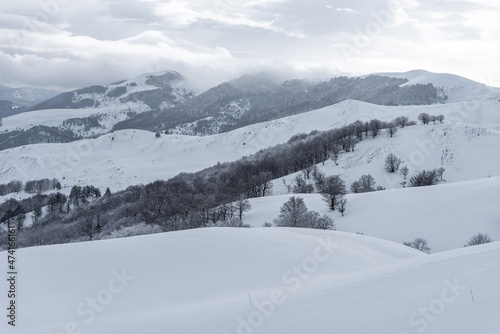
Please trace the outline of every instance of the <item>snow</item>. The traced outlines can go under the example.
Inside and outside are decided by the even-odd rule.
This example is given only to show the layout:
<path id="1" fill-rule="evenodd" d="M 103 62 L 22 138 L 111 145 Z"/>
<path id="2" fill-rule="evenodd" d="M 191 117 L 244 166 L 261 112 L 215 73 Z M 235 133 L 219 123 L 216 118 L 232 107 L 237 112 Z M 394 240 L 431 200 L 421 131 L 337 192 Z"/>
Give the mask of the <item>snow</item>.
<path id="1" fill-rule="evenodd" d="M 5 132 L 9 132 L 17 130 L 27 130 L 32 127 L 37 125 L 52 127 L 60 127 L 66 129 L 72 130 L 78 135 L 87 136 L 97 134 L 104 134 L 110 131 L 114 124 L 129 118 L 127 113 L 131 111 L 136 112 L 142 112 L 151 109 L 145 105 L 141 106 L 137 103 L 129 102 L 117 106 L 102 108 L 72 109 L 50 109 L 27 112 L 4 118 L 0 127 L 0 131 Z M 92 116 L 96 116 L 100 117 L 99 123 L 103 127 L 97 128 L 92 128 L 89 133 L 82 131 L 77 131 L 76 127 L 63 126 L 64 121 L 74 118 L 85 118 Z"/>
<path id="2" fill-rule="evenodd" d="M 500 327 L 499 242 L 464 248 L 464 244 L 473 234 L 486 233 L 494 240 L 500 240 L 498 205 L 500 182 L 500 156 L 496 153 L 500 144 L 500 106 L 496 89 L 452 76 L 413 70 L 405 74 L 411 83 L 437 82 L 449 95 L 451 103 L 428 106 L 389 107 L 349 100 L 323 109 L 246 127 L 222 134 L 203 137 L 164 135 L 157 139 L 151 131 L 125 130 L 71 143 L 27 145 L 0 152 L 0 183 L 57 177 L 66 193 L 74 184 L 108 187 L 115 191 L 131 185 L 169 178 L 181 172 L 194 172 L 221 162 L 231 161 L 286 141 L 294 134 L 336 128 L 358 120 L 366 121 L 374 118 L 389 121 L 400 115 L 415 119 L 420 112 L 446 116 L 444 124 L 419 125 L 400 129 L 393 139 L 384 133 L 377 137 L 362 139 L 353 152 L 340 154 L 337 165 L 331 160 L 317 166 L 328 175 L 339 174 L 348 186 L 362 175 L 371 174 L 377 183 L 389 190 L 360 194 L 348 194 L 345 216 L 329 211 L 319 194 L 294 194 L 303 197 L 308 208 L 334 217 L 338 231 L 260 227 L 278 216 L 281 205 L 290 197 L 286 185 L 291 185 L 296 173 L 274 181 L 274 196 L 250 199 L 252 208 L 242 219 L 253 228 L 206 228 L 136 237 L 19 249 L 16 253 L 18 269 L 17 321 L 15 329 L 2 320 L 0 332 L 29 334 L 52 333 L 134 334 L 143 333 L 265 334 L 336 333 L 358 334 L 375 333 L 416 334 L 470 333 L 497 334 Z M 30 127 L 34 123 L 58 127 L 65 119 L 103 113 L 107 128 L 120 110 L 106 107 L 80 110 L 44 110 L 5 118 L 1 130 Z M 385 157 L 390 152 L 399 156 L 410 169 L 410 176 L 418 170 L 445 167 L 444 182 L 436 186 L 416 188 L 402 188 L 403 176 L 385 173 L 383 166 Z M 424 237 L 433 251 L 429 256 L 400 243 Z M 137 90 L 145 90 L 146 76 L 135 80 Z M 0 291 L 9 291 L 5 277 L 0 282 Z M 27 194 L 19 193 L 4 197 L 24 198 Z M 0 258 L 7 260 L 7 252 L 0 252 Z"/>
<path id="3" fill-rule="evenodd" d="M 252 209 L 244 215 L 244 223 L 259 227 L 266 222 L 270 222 L 279 215 L 281 205 L 292 196 L 303 197 L 308 209 L 334 217 L 338 230 L 355 233 L 360 233 L 400 243 L 422 237 L 427 240 L 432 252 L 439 252 L 462 247 L 471 236 L 480 233 L 486 233 L 494 240 L 500 240 L 500 224 L 497 207 L 500 185 L 500 177 L 477 180 L 425 187 L 397 189 L 358 194 L 347 194 L 347 208 L 343 218 L 340 213 L 330 211 L 320 194 L 291 194 L 251 199 Z"/>
<path id="4" fill-rule="evenodd" d="M 414 70 L 403 73 L 378 73 L 378 75 L 401 78 L 405 78 L 409 80 L 407 83 L 403 84 L 403 86 L 419 84 L 426 84 L 430 83 L 439 88 L 443 88 L 445 93 L 448 97 L 447 102 L 456 102 L 478 100 L 488 99 L 497 100 L 500 98 L 500 88 L 489 87 L 484 84 L 479 83 L 466 78 L 451 74 L 445 73 L 434 73 L 422 70 Z"/>
<path id="5" fill-rule="evenodd" d="M 194 172 L 224 162 L 229 162 L 286 141 L 294 134 L 336 128 L 360 120 L 380 119 L 389 121 L 398 116 L 405 115 L 414 120 L 420 111 L 435 115 L 444 114 L 446 118 L 444 124 L 419 125 L 402 129 L 391 139 L 385 133 L 374 139 L 368 138 L 359 143 L 353 153 L 341 154 L 338 167 L 330 161 L 321 166 L 327 174 L 340 174 L 349 185 L 363 174 L 372 174 L 378 184 L 388 188 L 401 187 L 402 176 L 388 178 L 383 169 L 383 162 L 388 152 L 393 152 L 403 159 L 413 173 L 417 170 L 445 167 L 445 180 L 453 182 L 500 175 L 500 159 L 498 155 L 483 153 L 494 151 L 499 145 L 500 103 L 495 101 L 483 101 L 472 104 L 466 102 L 446 105 L 398 107 L 379 106 L 357 101 L 349 100 L 335 105 L 306 113 L 245 127 L 226 133 L 203 137 L 175 135 L 162 135 L 159 139 L 151 132 L 139 130 L 122 130 L 96 138 L 61 144 L 36 144 L 0 151 L 0 184 L 15 179 L 23 181 L 42 178 L 59 178 L 65 187 L 90 184 L 103 188 L 110 187 L 113 191 L 126 188 L 130 184 L 148 183 L 158 179 L 167 179 L 183 172 Z M 276 194 L 286 193 L 281 188 L 279 179 L 275 185 Z M 293 175 L 286 179 L 290 185 Z"/>
<path id="6" fill-rule="evenodd" d="M 370 237 L 341 232 L 278 228 L 211 228 L 120 239 L 22 249 L 17 251 L 20 266 L 18 280 L 18 322 L 13 329 L 4 322 L 0 325 L 2 333 L 60 333 L 73 326 L 83 333 L 228 333 L 268 333 L 279 334 L 302 333 L 416 333 L 425 327 L 426 333 L 470 333 L 473 329 L 480 333 L 496 333 L 500 320 L 496 315 L 500 304 L 500 291 L 497 286 L 500 270 L 495 264 L 500 254 L 500 242 L 431 255 L 427 255 L 404 246 Z M 0 289 L 7 291 L 7 280 L 1 280 Z M 470 296 L 471 288 L 475 298 L 474 304 Z M 94 301 L 95 311 L 88 303 Z"/>
<path id="7" fill-rule="evenodd" d="M 142 101 L 131 101 L 124 103 L 119 100 L 133 93 L 159 89 L 159 87 L 145 83 L 151 77 L 160 77 L 172 71 L 165 71 L 153 73 L 145 74 L 129 80 L 120 83 L 103 86 L 107 92 L 98 94 L 94 93 L 78 94 L 74 97 L 75 102 L 84 99 L 90 99 L 99 102 L 98 108 L 70 109 L 47 109 L 28 112 L 4 118 L 0 127 L 0 131 L 7 132 L 18 130 L 26 130 L 34 126 L 41 125 L 45 126 L 58 127 L 74 131 L 75 134 L 85 137 L 91 137 L 108 133 L 114 125 L 129 118 L 128 112 L 141 113 L 152 109 Z M 73 118 L 84 118 L 91 116 L 100 116 L 99 120 L 100 128 L 93 128 L 88 131 L 76 127 L 62 126 L 64 121 Z M 197 91 L 193 89 L 189 83 L 183 79 L 175 81 L 169 81 L 174 99 L 180 101 L 185 99 L 185 94 L 190 93 L 197 94 Z M 122 95 L 117 97 L 110 97 L 105 94 L 119 87 L 125 87 L 127 92 Z M 165 108 L 172 106 L 172 101 L 165 101 L 162 106 Z"/>

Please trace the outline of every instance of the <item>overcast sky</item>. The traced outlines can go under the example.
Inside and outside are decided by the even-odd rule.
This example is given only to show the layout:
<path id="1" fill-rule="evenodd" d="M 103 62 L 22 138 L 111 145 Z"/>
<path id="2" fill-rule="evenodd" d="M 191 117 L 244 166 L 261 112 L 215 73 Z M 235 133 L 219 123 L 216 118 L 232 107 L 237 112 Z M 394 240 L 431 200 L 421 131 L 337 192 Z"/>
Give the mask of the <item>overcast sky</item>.
<path id="1" fill-rule="evenodd" d="M 67 90 L 94 84 L 108 83 L 146 73 L 172 69 L 205 86 L 215 84 L 249 72 L 275 71 L 286 77 L 309 78 L 324 78 L 339 74 L 357 75 L 378 72 L 397 72 L 419 69 L 457 74 L 500 88 L 500 0 L 461 1 L 449 0 L 218 0 L 165 1 L 161 0 L 17 0 L 0 2 L 0 84 L 15 87 L 29 85 Z"/>

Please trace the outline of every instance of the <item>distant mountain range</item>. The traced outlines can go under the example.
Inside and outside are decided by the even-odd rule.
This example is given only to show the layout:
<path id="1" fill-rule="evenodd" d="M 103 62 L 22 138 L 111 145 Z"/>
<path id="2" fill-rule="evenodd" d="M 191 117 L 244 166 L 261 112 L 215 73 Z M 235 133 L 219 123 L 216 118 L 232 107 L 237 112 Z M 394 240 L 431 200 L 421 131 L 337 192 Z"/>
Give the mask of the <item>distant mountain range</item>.
<path id="1" fill-rule="evenodd" d="M 158 108 L 135 116 L 115 125 L 114 130 L 132 128 L 167 131 L 173 133 L 195 135 L 209 135 L 224 132 L 255 123 L 267 121 L 322 108 L 349 99 L 354 99 L 381 105 L 420 105 L 446 102 L 447 98 L 441 89 L 430 84 L 404 85 L 408 79 L 376 75 L 355 78 L 339 77 L 321 82 L 312 82 L 305 80 L 291 80 L 276 84 L 266 73 L 257 75 L 245 75 L 237 79 L 219 85 L 177 106 L 170 108 Z"/>
<path id="2" fill-rule="evenodd" d="M 26 87 L 16 88 L 12 88 L 0 85 L 0 100 L 9 101 L 16 105 L 20 107 L 29 107 L 39 103 L 55 96 L 60 93 L 60 91 L 43 89 L 42 88 Z"/>
<path id="3" fill-rule="evenodd" d="M 16 104 L 10 101 L 6 100 L 0 100 L 0 118 L 11 116 L 20 113 L 25 112 L 29 109 L 27 107 L 23 106 L 16 105 Z"/>
<path id="4" fill-rule="evenodd" d="M 106 85 L 95 85 L 55 95 L 53 91 L 33 90 L 10 90 L 10 97 L 25 97 L 23 105 L 10 100 L 0 101 L 0 116 L 3 120 L 0 126 L 0 150 L 12 147 L 36 143 L 73 141 L 82 138 L 94 138 L 113 131 L 127 129 L 138 129 L 186 135 L 211 135 L 225 132 L 253 124 L 277 119 L 325 107 L 350 99 L 386 106 L 426 105 L 481 100 L 499 100 L 500 89 L 491 87 L 452 74 L 439 74 L 418 70 L 402 73 L 382 73 L 357 77 L 338 77 L 319 82 L 298 79 L 279 82 L 267 73 L 244 75 L 231 81 L 220 84 L 200 94 L 189 81 L 176 71 L 167 71 L 146 74 L 130 79 Z M 49 98 L 26 108 L 28 97 L 33 101 L 41 99 L 45 93 Z"/>
<path id="5" fill-rule="evenodd" d="M 152 74 L 146 74 L 133 79 L 119 82 L 107 85 L 95 85 L 57 95 L 30 108 L 30 111 L 49 109 L 68 109 L 99 108 L 122 104 L 126 104 L 130 102 L 135 104 L 134 109 L 143 109 L 170 108 L 196 96 L 196 92 L 179 73 L 172 71 L 166 71 Z"/>

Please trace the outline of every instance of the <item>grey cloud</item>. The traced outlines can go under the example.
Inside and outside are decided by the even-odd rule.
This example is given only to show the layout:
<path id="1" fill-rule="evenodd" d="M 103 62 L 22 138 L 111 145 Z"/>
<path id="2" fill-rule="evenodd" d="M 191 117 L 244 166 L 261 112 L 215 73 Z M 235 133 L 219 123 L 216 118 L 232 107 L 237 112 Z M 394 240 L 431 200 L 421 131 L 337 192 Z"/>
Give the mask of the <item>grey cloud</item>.
<path id="1" fill-rule="evenodd" d="M 467 40 L 480 41 L 483 30 L 497 23 L 472 26 L 468 19 L 487 6 L 469 1 L 397 0 L 403 7 L 398 13 L 397 22 L 374 33 L 368 33 L 371 42 L 367 48 L 361 48 L 349 64 L 335 45 L 351 45 L 356 37 L 378 22 L 373 13 L 387 12 L 388 0 L 262 0 L 251 2 L 240 0 L 147 1 L 135 0 L 104 0 L 70 1 L 58 8 L 47 8 L 49 22 L 19 44 L 11 43 L 8 37 L 23 32 L 22 19 L 31 20 L 36 13 L 43 12 L 39 4 L 57 0 L 18 0 L 0 3 L 0 67 L 2 84 L 50 86 L 62 89 L 110 82 L 157 70 L 172 69 L 197 79 L 202 87 L 230 79 L 245 72 L 274 71 L 293 74 L 299 77 L 317 77 L 327 73 L 336 73 L 339 66 L 345 71 L 374 70 L 398 71 L 397 62 L 416 68 L 435 61 L 435 54 L 439 53 L 440 57 L 461 57 L 463 53 L 446 50 L 447 40 L 462 40 L 465 50 Z M 429 53 L 429 45 L 442 48 Z M 431 34 L 437 29 L 444 33 L 445 39 L 439 34 Z M 488 41 L 483 41 L 483 50 L 489 46 Z M 353 10 L 335 10 L 348 7 Z M 447 71 L 446 62 L 441 71 Z"/>

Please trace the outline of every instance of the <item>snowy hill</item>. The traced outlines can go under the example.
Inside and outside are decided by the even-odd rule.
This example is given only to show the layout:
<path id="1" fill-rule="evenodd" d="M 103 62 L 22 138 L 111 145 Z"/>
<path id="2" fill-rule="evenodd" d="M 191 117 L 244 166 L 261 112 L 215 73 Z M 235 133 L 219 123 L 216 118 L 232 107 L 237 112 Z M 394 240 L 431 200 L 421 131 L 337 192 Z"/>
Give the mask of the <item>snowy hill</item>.
<path id="1" fill-rule="evenodd" d="M 13 88 L 0 85 L 0 100 L 5 100 L 10 101 L 20 106 L 29 107 L 48 99 L 53 97 L 60 93 L 59 91 L 30 87 Z"/>
<path id="2" fill-rule="evenodd" d="M 447 102 L 456 102 L 487 99 L 494 100 L 500 100 L 500 88 L 490 87 L 484 84 L 479 83 L 466 78 L 451 74 L 445 73 L 434 73 L 422 70 L 414 70 L 403 73 L 382 73 L 378 74 L 381 75 L 398 78 L 404 78 L 410 80 L 403 85 L 405 86 L 419 84 L 426 84 L 430 83 L 437 87 L 442 88 L 448 97 Z"/>
<path id="3" fill-rule="evenodd" d="M 8 140 L 0 145 L 0 149 L 9 148 L 34 143 L 57 142 L 66 142 L 81 138 L 94 138 L 105 133 L 109 133 L 115 124 L 126 120 L 148 110 L 162 108 L 167 109 L 191 99 L 199 93 L 178 73 L 173 71 L 166 71 L 147 74 L 128 80 L 108 85 L 96 85 L 61 94 L 42 102 L 31 108 L 29 112 L 12 112 L 11 107 L 6 111 L 4 120 L 0 126 L 0 131 L 4 136 L 8 133 Z M 51 141 L 46 139 L 44 133 L 48 129 L 39 127 L 50 127 L 50 132 L 59 134 Z M 0 117 L 3 112 L 0 108 Z"/>
<path id="4" fill-rule="evenodd" d="M 244 222 L 252 226 L 261 227 L 263 223 L 270 222 L 279 215 L 281 206 L 292 196 L 303 197 L 308 209 L 328 215 L 335 219 L 338 230 L 355 233 L 360 233 L 400 243 L 422 237 L 427 240 L 433 253 L 462 247 L 471 236 L 480 233 L 486 233 L 494 240 L 500 240 L 500 216 L 497 209 L 498 196 L 500 187 L 500 177 L 417 188 L 396 189 L 359 194 L 347 194 L 348 205 L 343 217 L 337 211 L 331 212 L 319 194 L 290 194 L 250 199 L 252 209 L 244 216 Z"/>
<path id="5" fill-rule="evenodd" d="M 304 80 L 291 80 L 278 84 L 272 76 L 264 73 L 244 76 L 222 84 L 200 94 L 179 73 L 172 71 L 145 74 L 135 78 L 107 85 L 96 85 L 57 95 L 31 108 L 31 113 L 6 117 L 0 130 L 4 133 L 12 132 L 7 143 L 0 145 L 2 149 L 34 143 L 43 143 L 47 141 L 37 126 L 50 126 L 56 142 L 65 142 L 79 138 L 94 138 L 112 130 L 139 129 L 189 135 L 209 135 L 225 132 L 248 125 L 298 114 L 335 104 L 350 99 L 369 102 L 379 105 L 428 105 L 445 102 L 444 95 L 448 95 L 448 102 L 464 102 L 474 104 L 479 100 L 496 100 L 500 99 L 499 89 L 485 86 L 464 78 L 447 74 L 435 74 L 423 71 L 414 71 L 397 74 L 370 75 L 354 78 L 340 77 L 321 82 L 311 82 Z M 4 117 L 18 113 L 22 110 L 9 107 Z"/>
<path id="6" fill-rule="evenodd" d="M 364 174 L 371 173 L 377 183 L 388 188 L 400 187 L 401 177 L 389 178 L 383 169 L 383 162 L 387 153 L 392 152 L 399 155 L 412 172 L 425 168 L 430 169 L 442 166 L 446 169 L 445 179 L 454 182 L 499 175 L 500 160 L 496 154 L 484 154 L 500 145 L 500 123 L 499 102 L 493 101 L 468 102 L 428 106 L 388 107 L 349 100 L 326 108 L 281 119 L 252 125 L 226 133 L 203 137 L 196 137 L 176 135 L 163 135 L 156 139 L 154 133 L 138 130 L 125 130 L 107 134 L 98 138 L 63 144 L 37 144 L 0 151 L 0 184 L 14 179 L 59 178 L 66 186 L 91 184 L 116 190 L 123 189 L 132 184 L 147 183 L 159 179 L 167 179 L 181 172 L 194 172 L 221 162 L 233 161 L 268 147 L 285 142 L 293 135 L 314 130 L 326 130 L 342 126 L 359 119 L 365 121 L 374 118 L 389 121 L 402 114 L 414 120 L 419 112 L 427 112 L 433 115 L 444 114 L 446 118 L 443 124 L 418 125 L 402 129 L 392 138 L 384 134 L 374 139 L 368 138 L 357 145 L 355 152 L 340 155 L 339 166 L 330 161 L 319 167 L 329 174 L 340 174 L 350 184 Z M 283 193 L 281 180 L 276 180 L 275 193 Z M 15 123 L 7 118 L 6 125 Z M 289 185 L 293 175 L 286 179 Z"/>
<path id="7" fill-rule="evenodd" d="M 15 328 L 1 322 L 2 333 L 60 333 L 68 329 L 97 334 L 116 332 L 123 333 L 262 333 L 284 334 L 305 333 L 416 333 L 424 330 L 428 333 L 468 333 L 495 334 L 500 324 L 497 314 L 500 304 L 500 293 L 498 289 L 499 267 L 494 265 L 500 255 L 500 242 L 432 255 L 426 255 L 404 246 L 374 238 L 338 232 L 298 229 L 239 229 L 213 228 L 122 239 L 22 249 L 16 252 L 22 262 L 22 274 L 18 276 L 20 292 L 18 297 L 19 317 Z M 7 291 L 7 280 L 1 280 L 0 289 Z"/>
<path id="8" fill-rule="evenodd" d="M 27 111 L 27 107 L 20 106 L 10 101 L 4 100 L 0 100 L 0 118 L 2 118 L 6 117 L 20 113 Z"/>
<path id="9" fill-rule="evenodd" d="M 355 78 L 337 77 L 326 81 L 314 82 L 303 80 L 289 80 L 278 84 L 272 75 L 261 73 L 252 75 L 246 75 L 228 82 L 223 83 L 169 110 L 155 110 L 137 115 L 116 125 L 113 130 L 131 129 L 158 130 L 167 130 L 172 133 L 195 135 L 209 135 L 224 132 L 251 124 L 277 119 L 325 107 L 350 99 L 383 105 L 427 105 L 445 101 L 439 94 L 439 90 L 433 86 L 412 85 L 404 86 L 408 79 L 386 77 L 375 75 Z"/>
<path id="10" fill-rule="evenodd" d="M 11 132 L 21 130 L 27 130 L 38 125 L 59 128 L 57 129 L 69 130 L 76 135 L 83 137 L 92 137 L 110 132 L 114 124 L 118 122 L 129 118 L 132 108 L 137 107 L 130 103 L 108 107 L 77 109 L 52 109 L 32 111 L 22 113 L 4 118 L 0 129 L 4 132 Z"/>
<path id="11" fill-rule="evenodd" d="M 145 74 L 132 79 L 107 85 L 96 85 L 61 94 L 45 101 L 31 108 L 32 111 L 46 109 L 74 109 L 98 107 L 108 107 L 131 102 L 133 111 L 137 112 L 142 110 L 162 107 L 167 108 L 180 103 L 195 96 L 196 92 L 184 78 L 183 76 L 174 71 L 164 71 L 155 73 Z"/>

